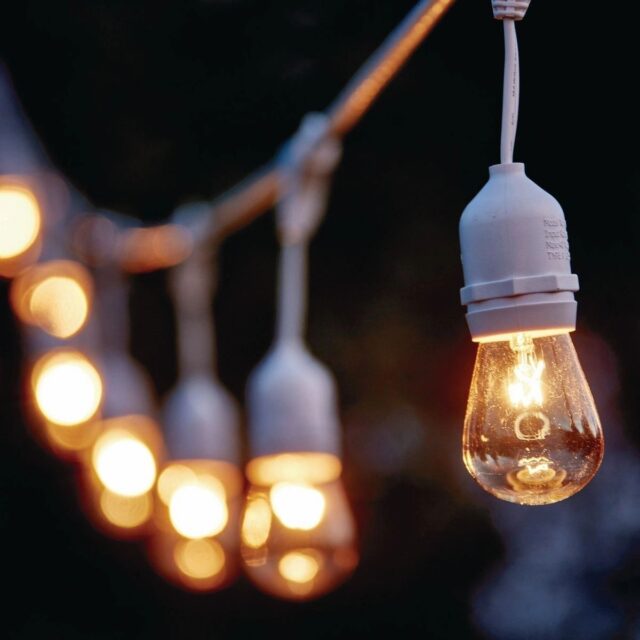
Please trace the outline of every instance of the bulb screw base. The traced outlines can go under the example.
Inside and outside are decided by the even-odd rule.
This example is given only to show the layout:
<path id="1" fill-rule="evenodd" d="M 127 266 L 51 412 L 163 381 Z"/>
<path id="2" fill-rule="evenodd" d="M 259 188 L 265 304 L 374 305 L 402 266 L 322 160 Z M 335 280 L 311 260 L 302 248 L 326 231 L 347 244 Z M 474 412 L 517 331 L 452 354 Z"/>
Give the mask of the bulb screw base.
<path id="1" fill-rule="evenodd" d="M 577 306 L 573 295 L 579 288 L 577 275 L 571 273 L 569 248 L 564 213 L 556 200 L 526 177 L 523 163 L 511 163 L 491 166 L 489 181 L 464 211 L 460 223 L 461 254 L 466 285 L 461 291 L 461 303 L 467 306 L 467 319 L 473 340 L 479 342 L 506 339 L 510 334 L 523 332 L 544 335 L 574 331 Z"/>

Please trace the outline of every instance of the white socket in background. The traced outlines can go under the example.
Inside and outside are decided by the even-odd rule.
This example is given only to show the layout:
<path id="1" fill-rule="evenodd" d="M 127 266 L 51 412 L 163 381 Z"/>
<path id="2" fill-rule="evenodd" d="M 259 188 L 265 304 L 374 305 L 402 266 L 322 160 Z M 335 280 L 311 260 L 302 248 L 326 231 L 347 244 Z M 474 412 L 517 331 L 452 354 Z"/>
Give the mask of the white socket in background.
<path id="1" fill-rule="evenodd" d="M 290 452 L 321 452 L 341 456 L 340 435 L 335 382 L 330 372 L 309 353 L 300 341 L 288 341 L 276 344 L 250 377 L 247 390 L 247 405 L 249 424 L 250 458 Z"/>
<path id="2" fill-rule="evenodd" d="M 220 384 L 210 376 L 205 374 L 196 374 L 183 379 L 169 396 L 164 406 L 163 417 L 166 445 L 169 456 L 172 460 L 199 460 L 204 459 L 229 462 L 237 466 L 241 464 L 241 456 L 239 434 L 239 413 L 235 400 Z"/>

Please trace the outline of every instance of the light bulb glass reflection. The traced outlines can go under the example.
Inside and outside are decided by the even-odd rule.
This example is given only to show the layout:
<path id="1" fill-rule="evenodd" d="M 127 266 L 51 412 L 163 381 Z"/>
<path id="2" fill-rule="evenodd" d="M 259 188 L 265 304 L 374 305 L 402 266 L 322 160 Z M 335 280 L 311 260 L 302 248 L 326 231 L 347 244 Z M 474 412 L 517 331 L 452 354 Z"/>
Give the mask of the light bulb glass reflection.
<path id="1" fill-rule="evenodd" d="M 41 226 L 41 219 L 40 208 L 36 199 L 32 193 L 25 188 L 14 185 L 6 184 L 0 186 L 0 261 L 15 258 L 26 252 L 37 240 Z"/>
<path id="2" fill-rule="evenodd" d="M 266 592 L 281 598 L 299 600 L 318 597 L 341 583 L 354 569 L 358 559 L 355 542 L 355 525 L 339 478 L 325 483 L 314 483 L 309 480 L 318 471 L 301 466 L 302 475 L 296 479 L 290 473 L 270 486 L 253 485 L 249 491 L 241 524 L 241 550 L 247 576 L 260 588 Z"/>
<path id="3" fill-rule="evenodd" d="M 74 350 L 53 351 L 44 356 L 37 362 L 32 375 L 32 385 L 38 407 L 46 419 L 55 424 L 70 427 L 84 423 L 95 416 L 101 403 L 103 390 L 101 378 L 96 369 L 86 356 Z"/>
<path id="4" fill-rule="evenodd" d="M 104 516 L 109 523 L 119 528 L 128 529 L 138 528 L 150 519 L 153 509 L 153 501 L 151 495 L 148 493 L 136 496 L 124 496 L 113 493 L 107 489 L 103 489 L 100 498 L 100 508 Z"/>
<path id="5" fill-rule="evenodd" d="M 528 505 L 550 504 L 568 498 L 584 487 L 596 473 L 604 453 L 604 442 L 600 422 L 593 400 L 569 334 L 535 337 L 525 334 L 515 334 L 507 341 L 483 343 L 479 346 L 464 425 L 463 444 L 464 462 L 470 473 L 485 490 L 503 500 Z"/>

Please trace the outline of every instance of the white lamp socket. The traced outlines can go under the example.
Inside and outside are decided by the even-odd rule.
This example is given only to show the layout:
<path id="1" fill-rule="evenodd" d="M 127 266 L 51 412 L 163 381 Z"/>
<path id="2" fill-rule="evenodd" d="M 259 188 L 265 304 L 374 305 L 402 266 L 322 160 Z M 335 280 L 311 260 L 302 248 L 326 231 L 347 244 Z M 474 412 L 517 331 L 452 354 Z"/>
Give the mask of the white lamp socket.
<path id="1" fill-rule="evenodd" d="M 550 335 L 574 330 L 577 304 L 573 293 L 579 289 L 577 276 L 571 273 L 569 248 L 564 213 L 558 202 L 526 176 L 523 163 L 492 165 L 489 181 L 463 212 L 460 223 L 460 237 L 465 286 L 461 291 L 461 301 L 467 308 L 467 321 L 474 341 L 482 342 L 506 339 L 513 333 L 528 332 L 539 335 Z"/>

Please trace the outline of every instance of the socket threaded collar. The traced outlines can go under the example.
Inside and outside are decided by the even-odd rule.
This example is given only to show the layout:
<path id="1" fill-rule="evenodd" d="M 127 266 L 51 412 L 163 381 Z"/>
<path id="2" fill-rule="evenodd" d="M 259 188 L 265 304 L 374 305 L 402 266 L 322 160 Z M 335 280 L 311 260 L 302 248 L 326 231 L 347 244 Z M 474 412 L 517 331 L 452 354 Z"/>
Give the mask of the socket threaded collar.
<path id="1" fill-rule="evenodd" d="M 530 3 L 530 0 L 492 0 L 492 4 L 494 17 L 499 20 L 503 20 L 507 19 L 514 20 L 522 20 L 526 13 Z"/>

